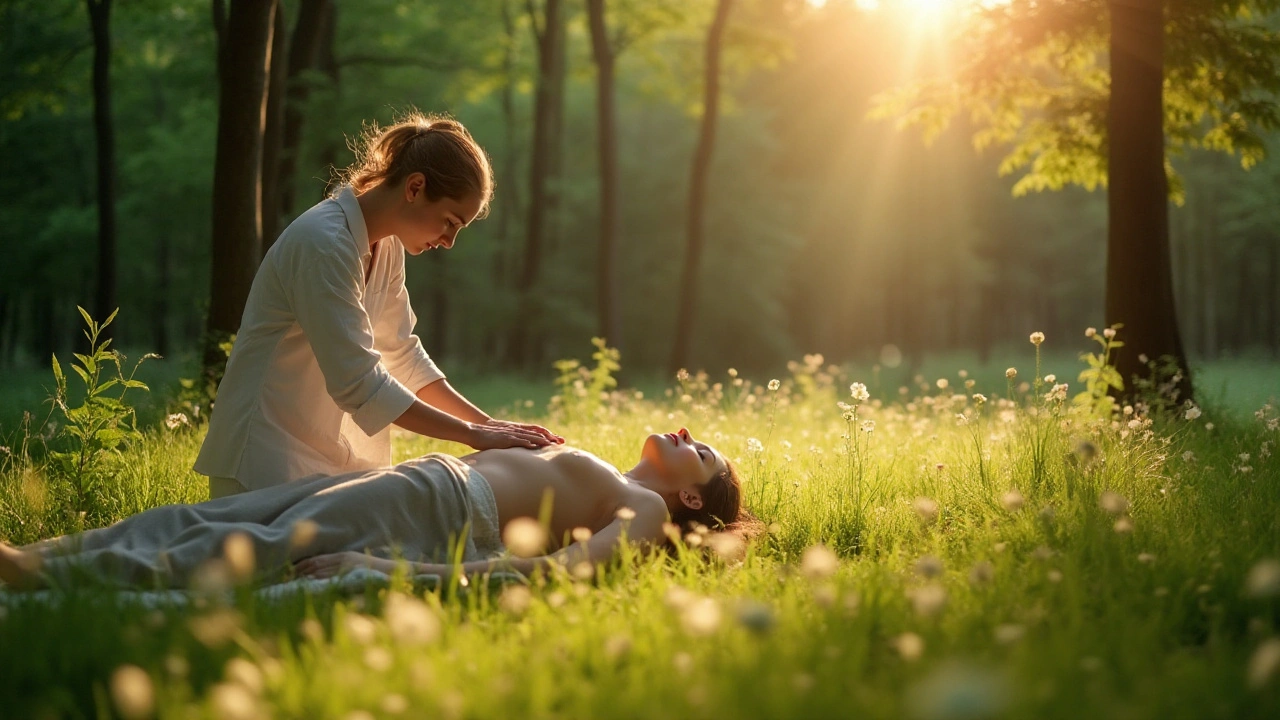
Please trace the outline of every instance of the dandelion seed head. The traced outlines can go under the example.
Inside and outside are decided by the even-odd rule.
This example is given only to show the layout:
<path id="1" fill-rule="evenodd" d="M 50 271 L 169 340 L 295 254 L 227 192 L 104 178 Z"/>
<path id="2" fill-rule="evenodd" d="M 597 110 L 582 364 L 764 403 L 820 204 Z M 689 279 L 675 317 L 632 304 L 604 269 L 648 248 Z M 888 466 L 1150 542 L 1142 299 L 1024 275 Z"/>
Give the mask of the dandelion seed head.
<path id="1" fill-rule="evenodd" d="M 1137 558 L 1140 563 L 1146 564 L 1150 564 L 1154 563 L 1156 559 L 1155 555 L 1151 553 L 1144 552 L 1138 554 Z"/>
<path id="2" fill-rule="evenodd" d="M 835 574 L 839 566 L 839 561 L 835 553 L 829 548 L 821 544 L 816 544 L 805 549 L 801 557 L 801 571 L 805 576 L 815 580 L 828 578 Z"/>
<path id="3" fill-rule="evenodd" d="M 1093 327 L 1088 327 L 1085 332 L 1085 338 L 1091 338 L 1095 337 L 1096 333 L 1096 329 Z"/>
<path id="4" fill-rule="evenodd" d="M 925 617 L 933 617 L 939 614 L 945 608 L 948 597 L 946 589 L 941 584 L 931 583 L 913 589 L 909 593 L 909 598 L 915 612 Z"/>
<path id="5" fill-rule="evenodd" d="M 750 436 L 747 440 L 747 452 L 754 454 L 760 454 L 764 452 L 764 444 L 758 439 Z"/>
<path id="6" fill-rule="evenodd" d="M 736 562 L 742 560 L 746 553 L 746 543 L 739 535 L 729 532 L 716 532 L 708 535 L 705 539 L 705 544 L 717 555 L 727 562 Z"/>
<path id="7" fill-rule="evenodd" d="M 1113 524 L 1113 530 L 1118 534 L 1126 534 L 1133 531 L 1134 527 L 1132 520 L 1128 517 L 1121 517 Z"/>
<path id="8" fill-rule="evenodd" d="M 941 390 L 946 390 L 949 386 L 949 380 L 946 378 L 938 378 L 935 383 L 937 388 Z"/>
<path id="9" fill-rule="evenodd" d="M 1011 512 L 1018 512 L 1024 507 L 1025 500 L 1022 494 L 1016 489 L 1010 489 L 1002 494 L 999 501 L 1006 511 Z"/>
<path id="10" fill-rule="evenodd" d="M 625 521 L 630 521 L 635 519 L 636 515 L 635 511 L 631 507 L 622 506 L 615 512 L 615 516 L 619 519 Z"/>
<path id="11" fill-rule="evenodd" d="M 1052 374 L 1048 374 L 1044 376 L 1044 382 L 1048 384 L 1054 384 L 1056 381 L 1056 375 Z"/>
<path id="12" fill-rule="evenodd" d="M 371 644 L 376 638 L 377 624 L 369 617 L 359 613 L 347 613 L 344 618 L 343 625 L 348 637 L 357 644 L 364 645 Z"/>
<path id="13" fill-rule="evenodd" d="M 154 711 L 155 695 L 152 681 L 147 672 L 135 665 L 122 665 L 112 672 L 109 683 L 111 699 L 119 715 L 127 720 L 138 720 L 151 716 Z"/>
<path id="14" fill-rule="evenodd" d="M 939 512 L 939 507 L 936 501 L 926 497 L 921 496 L 914 499 L 912 503 L 912 507 L 921 521 L 926 524 L 931 524 L 937 520 Z"/>
<path id="15" fill-rule="evenodd" d="M 255 552 L 253 542 L 247 534 L 242 532 L 234 532 L 226 537 L 223 544 L 223 555 L 227 566 L 235 582 L 242 583 L 251 579 L 253 575 L 255 566 Z"/>
<path id="16" fill-rule="evenodd" d="M 527 586 L 519 584 L 511 584 L 504 586 L 498 598 L 498 608 L 507 614 L 517 617 L 523 615 L 531 606 L 533 598 L 532 592 Z"/>
<path id="17" fill-rule="evenodd" d="M 1116 330 L 1113 328 L 1104 328 L 1103 333 L 1104 337 L 1109 340 L 1114 338 L 1116 335 Z"/>
<path id="18" fill-rule="evenodd" d="M 427 604 L 415 596 L 411 596 L 400 593 L 393 593 L 388 596 L 384 606 L 384 615 L 391 637 L 398 642 L 407 645 L 421 645 L 433 642 L 439 638 L 441 633 L 441 622 Z"/>
<path id="19" fill-rule="evenodd" d="M 721 621 L 721 608 L 714 598 L 700 597 L 688 604 L 683 610 L 681 617 L 681 625 L 690 636 L 701 637 L 710 635 L 718 629 Z"/>
<path id="20" fill-rule="evenodd" d="M 925 650 L 925 642 L 918 634 L 911 632 L 906 632 L 896 637 L 893 642 L 895 648 L 901 657 L 908 662 L 912 662 L 921 658 Z"/>
<path id="21" fill-rule="evenodd" d="M 1202 412 L 1199 407 L 1191 406 L 1184 412 L 1184 418 L 1189 421 L 1193 421 L 1201 416 Z"/>
<path id="22" fill-rule="evenodd" d="M 862 403 L 870 398 L 869 392 L 865 384 L 857 382 L 850 384 L 850 397 L 857 403 Z"/>
<path id="23" fill-rule="evenodd" d="M 1005 372 L 1006 378 L 1011 380 L 1017 377 L 1017 370 L 1013 367 L 1009 367 Z"/>
<path id="24" fill-rule="evenodd" d="M 1255 563 L 1249 571 L 1246 580 L 1246 594 L 1253 598 L 1271 598 L 1280 597 L 1280 560 L 1268 558 Z"/>
<path id="25" fill-rule="evenodd" d="M 292 527 L 290 533 L 290 543 L 291 549 L 297 550 L 301 550 L 309 548 L 315 540 L 319 531 L 319 525 L 313 521 L 306 518 L 295 523 Z"/>
<path id="26" fill-rule="evenodd" d="M 777 379 L 771 379 L 767 386 L 769 391 L 775 391 L 779 390 L 780 386 L 780 381 Z"/>
<path id="27" fill-rule="evenodd" d="M 238 683 L 221 682 L 213 686 L 209 693 L 210 703 L 213 708 L 215 716 L 222 720 L 255 720 L 260 717 L 258 702 L 254 695 Z"/>
<path id="28" fill-rule="evenodd" d="M 1128 511 L 1130 506 L 1128 500 L 1123 496 L 1111 490 L 1107 490 L 1100 495 L 1098 503 L 1100 508 L 1109 514 L 1116 516 L 1122 515 Z"/>
<path id="29" fill-rule="evenodd" d="M 1043 333 L 1038 331 L 1030 334 L 1029 340 L 1033 345 L 1037 346 L 1041 345 L 1045 341 L 1045 337 Z"/>
<path id="30" fill-rule="evenodd" d="M 513 555 L 527 558 L 541 555 L 548 541 L 546 529 L 531 517 L 518 517 L 509 521 L 503 532 L 503 542 Z"/>
<path id="31" fill-rule="evenodd" d="M 164 423 L 167 428 L 172 431 L 184 426 L 190 426 L 190 421 L 188 417 L 185 413 L 178 413 L 168 414 L 165 419 Z"/>
<path id="32" fill-rule="evenodd" d="M 1280 667 L 1280 638 L 1271 638 L 1262 642 L 1251 656 L 1247 672 L 1248 683 L 1251 688 L 1259 689 L 1265 686 Z"/>

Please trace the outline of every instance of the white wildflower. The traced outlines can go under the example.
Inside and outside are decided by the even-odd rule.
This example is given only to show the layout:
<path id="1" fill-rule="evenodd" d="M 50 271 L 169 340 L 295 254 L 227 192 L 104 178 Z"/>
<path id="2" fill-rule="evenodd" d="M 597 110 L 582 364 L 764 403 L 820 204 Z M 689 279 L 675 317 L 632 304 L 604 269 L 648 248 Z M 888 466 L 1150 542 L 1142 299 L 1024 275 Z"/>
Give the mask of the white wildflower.
<path id="1" fill-rule="evenodd" d="M 120 716 L 129 720 L 150 717 L 154 711 L 155 695 L 151 678 L 143 669 L 134 665 L 122 665 L 114 670 L 110 679 L 110 694 L 116 709 Z"/>
<path id="2" fill-rule="evenodd" d="M 1191 406 L 1184 412 L 1184 418 L 1189 421 L 1195 420 L 1200 417 L 1202 413 L 1199 407 Z"/>
<path id="3" fill-rule="evenodd" d="M 835 553 L 829 548 L 821 544 L 816 544 L 805 549 L 801 557 L 801 570 L 803 574 L 812 579 L 824 579 L 833 575 L 838 568 L 839 562 Z"/>
<path id="4" fill-rule="evenodd" d="M 1030 336 L 1030 341 L 1033 345 L 1038 346 L 1044 342 L 1045 338 L 1044 334 L 1041 332 L 1033 332 Z"/>
<path id="5" fill-rule="evenodd" d="M 1258 598 L 1270 598 L 1280 596 L 1280 560 L 1269 558 L 1257 562 L 1249 571 L 1246 581 L 1246 594 L 1251 597 Z"/>
<path id="6" fill-rule="evenodd" d="M 865 384 L 856 382 L 850 385 L 850 393 L 851 397 L 856 403 L 860 403 L 869 399 L 869 392 Z"/>
<path id="7" fill-rule="evenodd" d="M 508 550 L 518 557 L 535 557 L 541 555 L 547 544 L 547 532 L 540 523 L 529 517 L 518 517 L 511 520 L 503 531 L 503 541 Z"/>
<path id="8" fill-rule="evenodd" d="M 780 381 L 777 379 L 771 379 L 767 386 L 769 391 L 775 391 L 779 390 L 780 386 Z"/>

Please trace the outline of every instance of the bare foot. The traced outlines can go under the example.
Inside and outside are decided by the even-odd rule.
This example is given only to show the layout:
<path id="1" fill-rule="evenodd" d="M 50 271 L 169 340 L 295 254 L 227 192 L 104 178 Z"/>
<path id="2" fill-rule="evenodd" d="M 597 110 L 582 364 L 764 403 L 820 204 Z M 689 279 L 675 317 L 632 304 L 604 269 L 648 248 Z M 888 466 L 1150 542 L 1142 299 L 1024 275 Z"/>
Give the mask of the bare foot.
<path id="1" fill-rule="evenodd" d="M 0 581 L 11 587 L 19 589 L 28 589 L 38 587 L 41 583 L 41 577 L 39 572 L 40 558 L 34 553 L 24 552 L 5 543 L 0 541 Z"/>

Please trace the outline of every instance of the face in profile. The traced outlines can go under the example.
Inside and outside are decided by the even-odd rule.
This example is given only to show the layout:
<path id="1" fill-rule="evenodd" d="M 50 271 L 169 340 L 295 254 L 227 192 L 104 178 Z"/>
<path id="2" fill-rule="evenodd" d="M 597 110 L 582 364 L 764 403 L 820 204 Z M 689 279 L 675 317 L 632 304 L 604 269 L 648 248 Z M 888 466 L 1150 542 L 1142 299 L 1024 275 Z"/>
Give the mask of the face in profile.
<path id="1" fill-rule="evenodd" d="M 688 489 L 704 485 L 707 481 L 726 470 L 726 461 L 722 455 L 709 445 L 693 438 L 687 429 L 682 428 L 678 432 L 649 435 L 642 450 L 642 458 L 652 464 L 662 476 L 669 491 Z"/>
<path id="2" fill-rule="evenodd" d="M 402 218 L 401 229 L 397 234 L 408 253 L 415 255 L 433 249 L 448 249 L 452 247 L 460 230 L 477 217 L 481 208 L 481 200 L 478 196 L 464 200 L 442 197 L 437 200 L 430 200 L 426 193 L 425 178 L 419 173 L 415 173 L 405 182 L 405 197 L 407 201 Z"/>

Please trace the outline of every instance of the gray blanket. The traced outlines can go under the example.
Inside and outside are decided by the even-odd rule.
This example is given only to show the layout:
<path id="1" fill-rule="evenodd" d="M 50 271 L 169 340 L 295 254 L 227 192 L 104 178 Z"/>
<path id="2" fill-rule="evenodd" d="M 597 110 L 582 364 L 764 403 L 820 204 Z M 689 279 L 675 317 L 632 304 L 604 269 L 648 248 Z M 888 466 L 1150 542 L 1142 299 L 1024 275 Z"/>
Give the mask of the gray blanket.
<path id="1" fill-rule="evenodd" d="M 284 578 L 291 563 L 311 555 L 348 551 L 423 562 L 448 562 L 460 555 L 463 561 L 489 558 L 502 551 L 496 506 L 487 481 L 459 459 L 443 454 L 430 454 L 389 468 L 332 476 L 320 476 L 193 505 L 171 505 L 152 509 L 108 527 L 41 542 L 23 548 L 41 552 L 44 572 L 55 582 L 73 582 L 82 571 L 106 582 L 141 587 L 184 587 L 204 562 L 221 556 L 227 537 L 240 532 L 252 542 L 257 581 L 270 583 Z"/>

